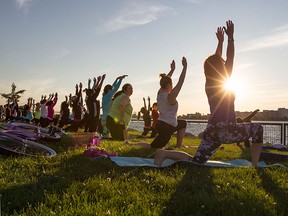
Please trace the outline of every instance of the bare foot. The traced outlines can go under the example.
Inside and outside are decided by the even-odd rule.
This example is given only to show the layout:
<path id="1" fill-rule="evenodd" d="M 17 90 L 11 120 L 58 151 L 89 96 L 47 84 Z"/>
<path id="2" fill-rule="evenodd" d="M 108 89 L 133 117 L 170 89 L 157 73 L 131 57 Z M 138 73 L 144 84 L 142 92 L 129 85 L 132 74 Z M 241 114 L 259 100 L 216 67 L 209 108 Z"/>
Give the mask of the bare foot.
<path id="1" fill-rule="evenodd" d="M 165 159 L 165 150 L 157 149 L 155 153 L 154 164 L 158 166 L 161 166 L 163 162 Z"/>

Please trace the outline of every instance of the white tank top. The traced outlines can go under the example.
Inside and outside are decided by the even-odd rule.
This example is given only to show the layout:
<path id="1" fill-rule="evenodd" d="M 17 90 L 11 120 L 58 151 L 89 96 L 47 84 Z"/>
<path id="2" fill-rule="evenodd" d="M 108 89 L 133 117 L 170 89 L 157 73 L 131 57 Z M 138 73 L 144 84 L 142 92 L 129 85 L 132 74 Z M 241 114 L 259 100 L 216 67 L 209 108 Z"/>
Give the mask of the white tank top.
<path id="1" fill-rule="evenodd" d="M 169 93 L 167 92 L 162 92 L 164 93 L 159 93 L 157 97 L 157 103 L 159 110 L 160 115 L 159 116 L 158 120 L 162 121 L 172 126 L 176 127 L 178 123 L 177 122 L 177 115 L 178 107 L 178 103 L 176 100 L 176 104 L 170 106 L 167 98 Z"/>

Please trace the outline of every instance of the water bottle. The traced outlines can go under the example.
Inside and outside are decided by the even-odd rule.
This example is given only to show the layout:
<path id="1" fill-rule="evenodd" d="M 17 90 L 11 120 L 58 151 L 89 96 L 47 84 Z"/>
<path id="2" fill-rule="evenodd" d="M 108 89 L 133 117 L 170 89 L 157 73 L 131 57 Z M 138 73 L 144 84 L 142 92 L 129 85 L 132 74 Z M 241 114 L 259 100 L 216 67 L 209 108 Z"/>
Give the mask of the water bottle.
<path id="1" fill-rule="evenodd" d="M 100 144 L 100 140 L 101 138 L 99 134 L 97 133 L 95 133 L 92 140 L 92 146 L 99 146 Z"/>

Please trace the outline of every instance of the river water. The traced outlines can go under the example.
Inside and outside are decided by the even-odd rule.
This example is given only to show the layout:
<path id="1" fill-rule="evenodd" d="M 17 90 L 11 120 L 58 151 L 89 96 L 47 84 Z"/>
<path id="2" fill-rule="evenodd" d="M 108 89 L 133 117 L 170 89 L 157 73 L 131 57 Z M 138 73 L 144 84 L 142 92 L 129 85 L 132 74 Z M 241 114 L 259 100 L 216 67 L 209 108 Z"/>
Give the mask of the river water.
<path id="1" fill-rule="evenodd" d="M 283 137 L 283 131 L 281 127 L 281 123 L 285 123 L 287 124 L 288 122 L 269 122 L 265 121 L 266 122 L 257 122 L 259 123 L 263 126 L 264 132 L 264 143 L 277 144 L 281 143 L 281 133 Z M 187 124 L 186 133 L 189 133 L 196 136 L 206 128 L 207 123 L 206 123 L 202 121 L 196 122 L 198 121 L 189 122 L 189 120 L 188 119 Z M 129 128 L 134 130 L 143 131 L 144 122 L 142 121 L 131 121 Z M 287 132 L 286 134 L 286 146 L 287 144 Z"/>

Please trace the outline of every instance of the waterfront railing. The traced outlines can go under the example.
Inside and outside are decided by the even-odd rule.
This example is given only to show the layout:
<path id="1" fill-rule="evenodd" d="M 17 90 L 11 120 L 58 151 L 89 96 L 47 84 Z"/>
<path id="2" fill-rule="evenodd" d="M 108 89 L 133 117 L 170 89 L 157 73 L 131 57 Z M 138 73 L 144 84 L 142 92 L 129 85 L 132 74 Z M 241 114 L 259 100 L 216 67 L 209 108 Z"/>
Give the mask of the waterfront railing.
<path id="1" fill-rule="evenodd" d="M 261 124 L 263 127 L 263 142 L 269 144 L 280 144 L 288 145 L 288 121 L 284 122 L 258 121 L 252 121 L 255 123 Z M 205 129 L 207 124 L 207 120 L 197 120 L 185 119 L 188 123 L 186 132 L 192 132 L 192 134 L 197 136 L 197 135 Z M 134 124 L 139 121 L 136 120 L 138 119 L 132 119 L 133 125 L 132 123 L 131 127 L 135 127 L 134 129 L 142 130 L 143 128 L 143 122 L 141 119 L 138 125 Z"/>
<path id="2" fill-rule="evenodd" d="M 257 123 L 262 125 L 263 127 L 263 135 L 264 143 L 277 144 L 282 143 L 280 144 L 288 145 L 288 122 L 279 122 L 259 121 L 254 121 L 254 123 Z M 207 124 L 207 120 L 186 120 L 188 124 Z"/>

